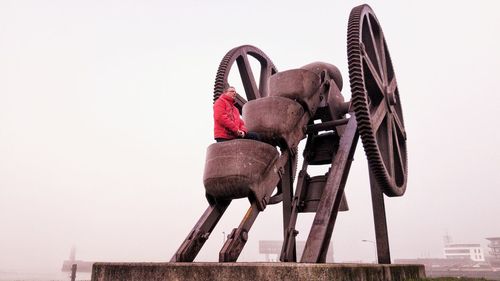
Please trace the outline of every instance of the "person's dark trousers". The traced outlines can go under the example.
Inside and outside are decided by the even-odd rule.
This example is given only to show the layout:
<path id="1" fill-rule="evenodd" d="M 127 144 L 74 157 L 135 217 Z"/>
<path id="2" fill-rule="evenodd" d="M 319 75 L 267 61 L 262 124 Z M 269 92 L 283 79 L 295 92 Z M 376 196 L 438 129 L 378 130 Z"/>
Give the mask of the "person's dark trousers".
<path id="1" fill-rule="evenodd" d="M 246 133 L 244 139 L 248 139 L 260 141 L 261 139 L 259 134 L 255 132 L 247 132 L 247 135 Z"/>
<path id="2" fill-rule="evenodd" d="M 259 134 L 255 132 L 248 132 L 243 139 L 248 139 L 260 141 L 261 139 Z M 216 138 L 215 139 L 217 143 L 222 142 L 229 141 L 233 139 Z"/>

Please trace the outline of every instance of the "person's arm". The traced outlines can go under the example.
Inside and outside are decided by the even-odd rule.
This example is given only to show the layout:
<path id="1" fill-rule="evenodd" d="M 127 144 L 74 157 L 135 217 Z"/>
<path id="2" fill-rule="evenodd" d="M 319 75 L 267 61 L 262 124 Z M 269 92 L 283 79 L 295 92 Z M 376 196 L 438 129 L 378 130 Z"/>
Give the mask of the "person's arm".
<path id="1" fill-rule="evenodd" d="M 214 117 L 215 121 L 231 132 L 236 136 L 238 135 L 238 131 L 239 129 L 238 127 L 233 120 L 231 120 L 229 116 L 229 112 L 226 110 L 226 106 L 223 101 L 217 101 L 214 105 Z"/>

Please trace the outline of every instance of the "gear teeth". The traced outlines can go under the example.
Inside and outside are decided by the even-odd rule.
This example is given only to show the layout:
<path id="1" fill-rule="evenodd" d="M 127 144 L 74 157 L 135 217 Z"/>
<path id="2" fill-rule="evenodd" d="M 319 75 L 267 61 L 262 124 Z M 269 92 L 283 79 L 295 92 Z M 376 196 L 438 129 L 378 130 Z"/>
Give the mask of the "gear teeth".
<path id="1" fill-rule="evenodd" d="M 221 61 L 218 68 L 216 75 L 214 86 L 213 99 L 213 103 L 218 99 L 228 82 L 227 80 L 232 65 L 238 56 L 249 54 L 247 53 L 257 54 L 265 59 L 267 63 L 275 73 L 277 69 L 271 60 L 267 56 L 266 54 L 259 49 L 253 46 L 249 45 L 241 45 L 243 46 L 236 47 L 227 52 Z"/>
<path id="2" fill-rule="evenodd" d="M 214 86 L 213 99 L 213 103 L 218 99 L 228 82 L 227 80 L 232 65 L 235 61 L 237 57 L 241 55 L 245 55 L 249 53 L 256 54 L 263 58 L 267 62 L 267 66 L 270 67 L 272 74 L 279 72 L 276 67 L 269 57 L 262 51 L 254 46 L 248 45 L 243 45 L 232 49 L 224 56 L 219 65 L 216 75 Z M 292 161 L 293 176 L 292 181 L 294 180 L 297 173 L 298 153 L 298 147 L 292 148 L 294 156 L 293 163 Z"/>
<path id="3" fill-rule="evenodd" d="M 407 150 L 403 148 L 404 166 L 404 181 L 401 185 L 397 185 L 385 166 L 379 147 L 375 133 L 372 127 L 371 117 L 366 96 L 368 94 L 365 87 L 365 78 L 362 63 L 362 52 L 360 48 L 361 36 L 363 26 L 362 22 L 366 17 L 370 16 L 376 19 L 374 12 L 368 5 L 361 5 L 352 9 L 349 17 L 347 37 L 347 54 L 349 69 L 349 75 L 352 94 L 352 104 L 358 124 L 358 128 L 362 141 L 364 149 L 368 159 L 368 164 L 376 179 L 385 194 L 389 196 L 400 196 L 404 194 L 406 188 L 407 178 Z M 386 52 L 386 63 L 392 65 L 388 49 Z"/>

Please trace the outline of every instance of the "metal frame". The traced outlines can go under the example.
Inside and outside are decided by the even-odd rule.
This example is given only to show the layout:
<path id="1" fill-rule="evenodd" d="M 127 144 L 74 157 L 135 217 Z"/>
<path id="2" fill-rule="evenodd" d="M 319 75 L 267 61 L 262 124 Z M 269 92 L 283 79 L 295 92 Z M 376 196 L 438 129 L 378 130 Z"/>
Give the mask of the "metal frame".
<path id="1" fill-rule="evenodd" d="M 248 239 L 248 234 L 259 213 L 269 204 L 283 203 L 283 230 L 284 240 L 280 260 L 286 262 L 297 262 L 295 237 L 299 233 L 295 228 L 299 212 L 316 212 L 300 262 L 315 263 L 324 263 L 338 212 L 347 209 L 344 193 L 345 186 L 358 140 L 360 136 L 368 159 L 372 204 L 376 238 L 378 262 L 382 264 L 391 264 L 384 196 L 402 196 L 406 190 L 407 172 L 406 132 L 404 126 L 399 90 L 384 35 L 373 10 L 366 4 L 353 8 L 349 17 L 347 43 L 349 74 L 352 96 L 351 102 L 344 102 L 341 94 L 342 78 L 339 71 L 335 66 L 324 63 L 312 63 L 301 68 L 317 73 L 321 78 L 322 98 L 326 98 L 319 109 L 311 114 L 309 124 L 303 131 L 299 127 L 307 123 L 308 119 L 296 127 L 307 135 L 303 167 L 299 173 L 295 193 L 293 188 L 296 160 L 296 146 L 298 142 L 288 143 L 271 172 L 259 183 L 258 188 L 264 191 L 264 197 L 250 199 L 251 205 L 238 227 L 232 231 L 219 254 L 219 262 L 235 262 Z M 278 73 L 272 61 L 257 47 L 246 45 L 231 49 L 221 61 L 216 77 L 214 89 L 214 100 L 218 99 L 227 82 L 232 65 L 237 64 L 248 101 L 268 96 L 270 75 Z M 193 261 L 231 201 L 214 201 L 206 210 L 172 258 L 171 262 L 189 262 Z M 331 165 L 327 175 L 311 177 L 307 172 L 308 165 Z M 260 64 L 260 81 L 256 82 L 247 56 L 255 58 Z M 247 99 L 237 95 L 236 104 L 240 112 Z M 271 196 L 277 186 L 279 190 L 275 196 Z M 322 120 L 320 124 L 313 124 L 313 120 Z M 319 134 L 325 130 L 330 133 Z M 349 112 L 350 118 L 344 116 Z"/>

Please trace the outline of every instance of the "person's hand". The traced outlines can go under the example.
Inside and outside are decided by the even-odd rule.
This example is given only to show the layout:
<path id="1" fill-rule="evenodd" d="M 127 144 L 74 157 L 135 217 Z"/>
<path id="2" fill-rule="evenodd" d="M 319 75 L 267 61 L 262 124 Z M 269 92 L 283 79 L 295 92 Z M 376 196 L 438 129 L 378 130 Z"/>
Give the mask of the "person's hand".
<path id="1" fill-rule="evenodd" d="M 244 138 L 245 136 L 245 132 L 241 130 L 238 130 L 237 133 L 239 137 Z"/>

